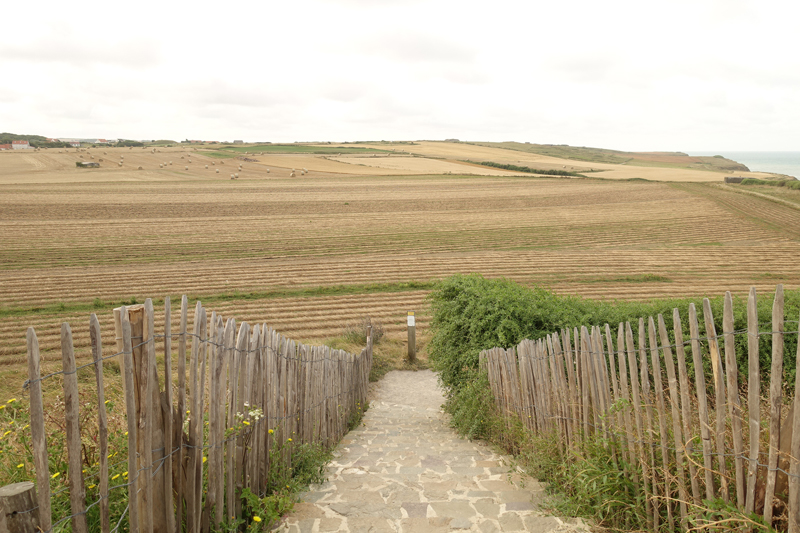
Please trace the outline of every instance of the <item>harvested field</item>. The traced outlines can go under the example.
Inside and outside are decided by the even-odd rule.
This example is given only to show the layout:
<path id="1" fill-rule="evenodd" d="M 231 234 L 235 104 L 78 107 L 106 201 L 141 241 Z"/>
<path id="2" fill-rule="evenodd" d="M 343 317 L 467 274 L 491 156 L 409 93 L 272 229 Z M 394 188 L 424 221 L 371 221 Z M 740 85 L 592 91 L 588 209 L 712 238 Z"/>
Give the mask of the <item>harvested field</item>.
<path id="1" fill-rule="evenodd" d="M 79 358 L 89 356 L 86 325 L 90 312 L 97 312 L 104 329 L 104 345 L 114 346 L 110 307 L 136 299 L 188 296 L 239 320 L 266 322 L 291 337 L 314 342 L 339 335 L 344 324 L 367 315 L 386 325 L 389 337 L 402 337 L 406 310 L 416 309 L 423 330 L 428 320 L 425 297 L 432 282 L 454 273 L 478 272 L 551 288 L 557 292 L 604 299 L 641 299 L 719 294 L 729 289 L 742 295 L 752 284 L 765 291 L 782 282 L 790 289 L 800 286 L 800 211 L 793 203 L 739 192 L 737 188 L 699 183 L 669 183 L 503 176 L 419 175 L 403 176 L 355 175 L 314 170 L 299 180 L 267 173 L 256 163 L 246 163 L 240 181 L 228 179 L 238 160 L 226 159 L 224 179 L 203 166 L 220 160 L 207 157 L 184 149 L 153 153 L 148 150 L 107 149 L 108 155 L 92 149 L 91 154 L 116 162 L 124 155 L 123 168 L 75 169 L 76 153 L 0 154 L 0 370 L 6 392 L 17 391 L 25 375 L 25 328 L 35 325 L 47 360 L 58 362 L 58 332 L 61 321 L 72 321 Z M 443 161 L 394 155 L 373 160 Z M 277 157 L 313 159 L 318 156 L 272 154 Z M 172 160 L 173 165 L 161 170 L 157 164 Z M 353 168 L 358 165 L 317 158 Z"/>

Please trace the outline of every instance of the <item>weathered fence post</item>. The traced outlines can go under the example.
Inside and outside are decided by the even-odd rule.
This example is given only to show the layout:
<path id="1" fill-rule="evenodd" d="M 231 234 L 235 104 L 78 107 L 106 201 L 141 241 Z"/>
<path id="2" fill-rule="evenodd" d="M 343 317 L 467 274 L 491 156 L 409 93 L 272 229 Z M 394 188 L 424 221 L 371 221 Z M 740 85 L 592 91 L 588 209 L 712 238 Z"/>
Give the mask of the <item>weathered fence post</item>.
<path id="1" fill-rule="evenodd" d="M 0 531 L 11 533 L 24 533 L 40 531 L 39 512 L 34 483 L 26 481 L 0 487 Z"/>
<path id="2" fill-rule="evenodd" d="M 416 362 L 416 352 L 415 329 L 415 311 L 408 311 L 407 319 L 408 335 L 408 358 L 411 363 Z"/>

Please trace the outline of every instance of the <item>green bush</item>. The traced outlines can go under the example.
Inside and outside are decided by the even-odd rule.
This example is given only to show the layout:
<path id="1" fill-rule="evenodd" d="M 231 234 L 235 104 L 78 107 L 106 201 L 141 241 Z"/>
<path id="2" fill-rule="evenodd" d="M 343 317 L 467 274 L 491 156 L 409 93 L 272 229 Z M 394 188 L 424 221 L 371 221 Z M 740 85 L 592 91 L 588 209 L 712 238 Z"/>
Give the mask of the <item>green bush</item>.
<path id="1" fill-rule="evenodd" d="M 480 351 L 495 347 L 510 348 L 527 338 L 534 340 L 565 328 L 610 324 L 616 342 L 616 331 L 620 322 L 630 322 L 638 340 L 638 318 L 663 315 L 673 343 L 672 324 L 673 309 L 680 309 L 684 340 L 689 339 L 688 307 L 693 302 L 697 308 L 700 336 L 706 335 L 702 311 L 702 298 L 670 299 L 653 300 L 649 302 L 596 301 L 569 296 L 560 296 L 542 288 L 528 288 L 506 279 L 487 279 L 478 274 L 452 276 L 441 281 L 431 293 L 431 301 L 433 316 L 431 324 L 432 336 L 428 350 L 430 360 L 448 394 L 452 395 L 464 384 L 473 379 Z M 797 319 L 800 315 L 800 290 L 785 290 L 785 315 L 791 322 L 787 323 L 784 351 L 784 379 L 793 382 L 795 374 Z M 771 337 L 760 336 L 759 353 L 764 389 L 768 389 L 771 360 Z M 758 298 L 758 314 L 761 331 L 770 330 L 773 293 L 759 293 Z M 736 336 L 736 353 L 740 375 L 746 376 L 748 365 L 747 335 Z M 734 298 L 734 330 L 747 330 L 746 298 Z M 716 331 L 722 334 L 723 296 L 719 294 L 710 300 Z M 687 366 L 691 377 L 695 376 L 691 354 L 687 349 Z M 706 376 L 710 378 L 711 369 L 709 358 L 704 358 Z"/>

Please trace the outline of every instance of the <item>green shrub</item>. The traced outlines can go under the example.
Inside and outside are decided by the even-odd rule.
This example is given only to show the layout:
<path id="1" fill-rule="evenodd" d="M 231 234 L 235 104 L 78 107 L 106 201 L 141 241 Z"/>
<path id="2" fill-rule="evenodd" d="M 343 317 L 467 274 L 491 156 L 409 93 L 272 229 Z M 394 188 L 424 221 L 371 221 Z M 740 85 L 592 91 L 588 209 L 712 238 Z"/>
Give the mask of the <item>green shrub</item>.
<path id="1" fill-rule="evenodd" d="M 630 321 L 637 339 L 638 318 L 663 315 L 673 342 L 672 315 L 675 308 L 680 310 L 684 340 L 689 339 L 688 307 L 694 302 L 698 314 L 700 335 L 705 335 L 705 325 L 702 316 L 702 298 L 670 299 L 653 300 L 649 302 L 596 301 L 569 296 L 560 296 L 539 287 L 528 288 L 506 279 L 487 279 L 477 274 L 452 276 L 441 281 L 430 295 L 433 315 L 431 323 L 432 336 L 428 351 L 433 368 L 437 371 L 448 395 L 473 378 L 472 371 L 478 368 L 478 357 L 481 350 L 497 347 L 510 348 L 527 338 L 534 340 L 565 328 L 609 324 L 615 334 L 620 322 Z M 786 324 L 784 359 L 784 378 L 793 382 L 795 374 L 797 322 Z M 758 316 L 762 331 L 769 329 L 774 293 L 759 293 L 758 298 Z M 800 290 L 785 290 L 785 315 L 791 322 L 800 317 Z M 768 376 L 771 360 L 771 337 L 763 334 L 759 341 L 759 353 L 762 376 Z M 746 377 L 748 365 L 747 335 L 736 335 L 736 354 L 740 374 Z M 734 302 L 734 329 L 739 331 L 747 329 L 746 298 L 735 297 Z M 710 302 L 717 333 L 722 333 L 723 295 L 716 295 Z M 687 367 L 692 379 L 694 370 L 691 354 L 687 351 Z M 709 379 L 712 374 L 709 358 L 704 358 L 704 371 Z M 761 380 L 765 390 L 769 385 L 769 378 Z"/>

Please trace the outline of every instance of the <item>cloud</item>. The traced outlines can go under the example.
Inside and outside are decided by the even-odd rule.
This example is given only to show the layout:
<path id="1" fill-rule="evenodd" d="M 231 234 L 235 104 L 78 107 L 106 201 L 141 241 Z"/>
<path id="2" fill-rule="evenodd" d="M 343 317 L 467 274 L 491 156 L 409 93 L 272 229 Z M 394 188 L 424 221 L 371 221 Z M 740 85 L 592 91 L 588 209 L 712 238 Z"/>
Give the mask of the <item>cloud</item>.
<path id="1" fill-rule="evenodd" d="M 397 62 L 417 64 L 422 63 L 472 63 L 476 61 L 479 50 L 459 42 L 420 32 L 394 30 L 386 34 L 374 34 L 368 37 L 354 40 L 350 51 Z"/>

